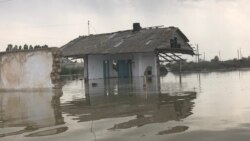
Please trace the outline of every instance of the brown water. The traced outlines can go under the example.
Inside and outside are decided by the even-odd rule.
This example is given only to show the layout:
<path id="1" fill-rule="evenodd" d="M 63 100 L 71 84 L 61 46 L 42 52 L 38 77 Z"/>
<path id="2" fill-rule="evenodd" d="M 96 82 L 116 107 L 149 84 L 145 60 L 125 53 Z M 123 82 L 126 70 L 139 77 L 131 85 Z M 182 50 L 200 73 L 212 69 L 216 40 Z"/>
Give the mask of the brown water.
<path id="1" fill-rule="evenodd" d="M 112 79 L 108 81 L 100 80 L 91 81 L 87 85 L 81 80 L 65 80 L 65 85 L 62 91 L 45 90 L 41 91 L 5 92 L 0 92 L 0 141 L 27 141 L 32 140 L 45 141 L 49 140 L 76 141 L 80 140 L 89 141 L 118 141 L 136 140 L 138 141 L 153 140 L 158 141 L 173 140 L 198 141 L 203 140 L 208 141 L 217 140 L 222 141 L 249 140 L 250 136 L 250 71 L 234 71 L 230 72 L 220 72 L 197 74 L 187 74 L 182 76 L 181 83 L 178 75 L 169 74 L 159 80 L 153 78 L 145 83 L 143 78 L 137 78 L 133 80 L 122 80 Z"/>

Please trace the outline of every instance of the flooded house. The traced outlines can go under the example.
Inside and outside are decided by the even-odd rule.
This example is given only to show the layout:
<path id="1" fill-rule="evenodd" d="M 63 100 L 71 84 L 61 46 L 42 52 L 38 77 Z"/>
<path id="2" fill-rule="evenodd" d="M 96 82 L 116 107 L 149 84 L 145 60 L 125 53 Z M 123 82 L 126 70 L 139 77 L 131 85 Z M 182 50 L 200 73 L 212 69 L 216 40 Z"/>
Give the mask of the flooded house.
<path id="1" fill-rule="evenodd" d="M 71 41 L 62 47 L 63 55 L 65 57 L 80 58 L 84 58 L 84 79 L 94 79 L 117 78 L 129 78 L 148 75 L 151 76 L 159 76 L 159 70 L 160 62 L 165 62 L 182 60 L 178 53 L 183 54 L 194 55 L 193 48 L 188 44 L 189 40 L 178 27 L 162 27 L 158 26 L 154 27 L 142 28 L 139 23 L 133 23 L 133 29 L 111 33 L 100 34 L 94 35 L 85 36 L 81 36 Z"/>

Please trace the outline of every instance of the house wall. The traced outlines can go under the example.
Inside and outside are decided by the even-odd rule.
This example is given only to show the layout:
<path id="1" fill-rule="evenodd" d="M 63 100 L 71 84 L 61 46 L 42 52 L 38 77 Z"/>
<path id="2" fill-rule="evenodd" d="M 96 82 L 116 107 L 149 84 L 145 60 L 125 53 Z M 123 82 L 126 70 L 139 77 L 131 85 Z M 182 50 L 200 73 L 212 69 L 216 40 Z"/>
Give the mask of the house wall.
<path id="1" fill-rule="evenodd" d="M 82 59 L 84 59 L 84 77 L 85 79 L 88 78 L 88 56 L 86 56 Z"/>
<path id="2" fill-rule="evenodd" d="M 143 76 L 144 74 L 144 72 L 148 66 L 152 66 L 152 75 L 156 76 L 158 75 L 157 70 L 157 58 L 155 54 L 153 53 L 133 53 L 129 54 L 125 54 L 109 55 L 88 55 L 88 60 L 87 58 L 88 64 L 87 62 L 88 66 L 83 68 L 88 68 L 88 78 L 91 79 L 99 79 L 103 78 L 103 61 L 105 60 L 109 60 L 110 64 L 109 63 L 110 73 L 110 77 L 118 77 L 118 73 L 113 69 L 112 65 L 112 61 L 115 60 L 128 60 L 128 59 L 132 60 L 132 76 L 134 77 L 139 76 Z"/>
<path id="3" fill-rule="evenodd" d="M 88 78 L 91 79 L 98 79 L 103 78 L 103 61 L 108 60 L 109 60 L 110 64 L 109 63 L 110 77 L 117 77 L 118 75 L 116 71 L 112 68 L 112 62 L 115 58 L 115 60 L 132 59 L 133 57 L 133 55 L 131 54 L 123 54 L 119 55 L 88 55 Z"/>
<path id="4" fill-rule="evenodd" d="M 137 53 L 139 54 L 135 54 L 135 67 L 134 76 L 144 76 L 144 73 L 147 67 L 150 66 L 152 67 L 152 74 L 153 76 L 157 76 L 158 75 L 157 70 L 157 58 L 156 54 L 152 53 Z"/>

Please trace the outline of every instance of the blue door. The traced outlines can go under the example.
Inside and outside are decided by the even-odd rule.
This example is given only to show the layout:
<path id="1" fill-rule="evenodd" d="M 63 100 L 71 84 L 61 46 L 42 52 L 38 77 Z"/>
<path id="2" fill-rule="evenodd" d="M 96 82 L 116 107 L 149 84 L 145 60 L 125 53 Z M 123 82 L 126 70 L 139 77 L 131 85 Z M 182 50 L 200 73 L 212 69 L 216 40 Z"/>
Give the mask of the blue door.
<path id="1" fill-rule="evenodd" d="M 128 78 L 130 75 L 130 66 L 128 62 L 129 61 L 123 60 L 118 60 L 117 63 L 118 73 L 118 77 L 121 78 Z"/>

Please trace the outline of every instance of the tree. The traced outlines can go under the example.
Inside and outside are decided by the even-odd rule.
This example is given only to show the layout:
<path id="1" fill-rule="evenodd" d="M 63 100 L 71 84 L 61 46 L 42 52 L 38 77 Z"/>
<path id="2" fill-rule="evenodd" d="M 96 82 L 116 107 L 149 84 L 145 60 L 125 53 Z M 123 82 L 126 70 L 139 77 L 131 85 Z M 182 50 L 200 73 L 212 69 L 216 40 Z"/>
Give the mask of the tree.
<path id="1" fill-rule="evenodd" d="M 23 50 L 28 50 L 28 45 L 26 43 L 23 48 L 25 49 Z"/>
<path id="2" fill-rule="evenodd" d="M 33 48 L 32 44 L 31 46 L 30 44 L 29 49 L 32 50 Z"/>
<path id="3" fill-rule="evenodd" d="M 6 47 L 6 51 L 11 51 L 13 47 L 13 45 L 12 44 L 8 44 L 7 49 Z"/>
<path id="4" fill-rule="evenodd" d="M 211 62 L 219 62 L 219 58 L 220 57 L 216 56 L 212 59 L 211 58 Z"/>

